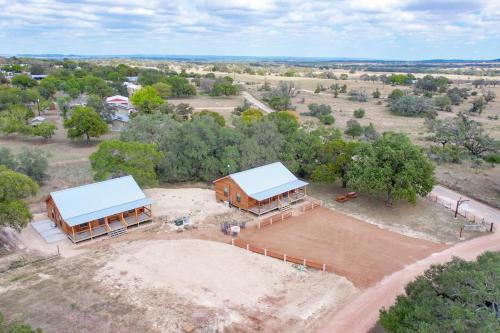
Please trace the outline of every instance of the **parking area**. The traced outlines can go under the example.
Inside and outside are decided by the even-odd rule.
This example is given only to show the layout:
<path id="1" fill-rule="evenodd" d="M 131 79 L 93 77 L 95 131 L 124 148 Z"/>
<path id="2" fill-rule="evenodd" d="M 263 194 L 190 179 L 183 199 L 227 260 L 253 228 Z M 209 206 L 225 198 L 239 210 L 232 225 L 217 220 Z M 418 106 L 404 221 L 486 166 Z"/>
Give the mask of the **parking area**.
<path id="1" fill-rule="evenodd" d="M 355 218 L 327 208 L 317 208 L 300 215 L 290 218 L 283 222 L 270 225 L 260 229 L 252 228 L 244 230 L 240 235 L 240 240 L 249 244 L 272 251 L 277 251 L 289 255 L 327 264 L 328 270 L 349 279 L 356 287 L 365 288 L 381 280 L 386 276 L 401 269 L 407 265 L 448 247 L 447 245 L 410 237 L 399 234 L 359 220 Z"/>

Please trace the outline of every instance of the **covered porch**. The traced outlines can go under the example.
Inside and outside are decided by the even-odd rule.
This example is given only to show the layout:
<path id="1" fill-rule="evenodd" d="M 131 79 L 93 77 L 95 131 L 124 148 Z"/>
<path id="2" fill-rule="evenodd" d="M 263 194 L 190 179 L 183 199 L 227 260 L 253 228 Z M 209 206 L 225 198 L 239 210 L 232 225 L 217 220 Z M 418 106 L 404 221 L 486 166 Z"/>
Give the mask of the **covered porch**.
<path id="1" fill-rule="evenodd" d="M 69 239 L 75 243 L 88 240 L 108 234 L 112 234 L 122 229 L 125 230 L 130 227 L 138 226 L 142 223 L 149 222 L 152 220 L 152 216 L 151 207 L 143 207 L 134 209 L 102 218 L 78 225 L 70 227 L 70 232 L 67 234 Z"/>
<path id="2" fill-rule="evenodd" d="M 281 210 L 289 208 L 292 204 L 296 202 L 301 200 L 307 196 L 307 190 L 305 186 L 303 187 L 288 191 L 266 199 L 258 201 L 247 210 L 257 215 L 261 215 L 277 209 Z"/>

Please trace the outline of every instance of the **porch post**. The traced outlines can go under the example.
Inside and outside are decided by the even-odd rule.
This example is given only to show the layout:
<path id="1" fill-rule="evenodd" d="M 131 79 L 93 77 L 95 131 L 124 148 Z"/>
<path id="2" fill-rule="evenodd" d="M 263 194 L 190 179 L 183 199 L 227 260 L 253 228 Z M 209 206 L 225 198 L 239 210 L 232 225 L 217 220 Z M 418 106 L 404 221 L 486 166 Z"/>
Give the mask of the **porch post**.
<path id="1" fill-rule="evenodd" d="M 92 238 L 93 234 L 92 236 L 92 231 L 91 222 L 89 222 L 88 224 L 90 236 L 91 240 Z"/>
<path id="2" fill-rule="evenodd" d="M 75 234 L 74 227 L 75 226 L 70 227 L 72 228 L 72 233 L 74 242 L 76 242 Z"/>

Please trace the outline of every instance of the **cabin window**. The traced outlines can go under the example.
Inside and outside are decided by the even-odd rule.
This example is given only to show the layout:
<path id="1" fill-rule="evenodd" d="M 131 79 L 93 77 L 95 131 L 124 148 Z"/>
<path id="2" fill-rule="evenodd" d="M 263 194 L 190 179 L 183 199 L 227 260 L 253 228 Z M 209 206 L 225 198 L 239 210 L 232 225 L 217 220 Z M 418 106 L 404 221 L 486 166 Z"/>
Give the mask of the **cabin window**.
<path id="1" fill-rule="evenodd" d="M 224 189 L 224 196 L 227 197 L 229 196 L 229 190 L 226 186 Z"/>
<path id="2" fill-rule="evenodd" d="M 237 202 L 241 202 L 241 196 L 238 192 L 236 195 L 236 198 Z"/>

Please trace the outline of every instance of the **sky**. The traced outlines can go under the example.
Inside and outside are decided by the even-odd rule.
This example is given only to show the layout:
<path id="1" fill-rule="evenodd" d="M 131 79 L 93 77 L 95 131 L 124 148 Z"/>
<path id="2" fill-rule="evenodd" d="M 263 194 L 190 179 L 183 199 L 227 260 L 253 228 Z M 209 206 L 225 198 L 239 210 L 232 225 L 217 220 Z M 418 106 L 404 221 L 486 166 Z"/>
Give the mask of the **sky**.
<path id="1" fill-rule="evenodd" d="M 435 59 L 500 59 L 500 0 L 331 0 L 165 0 L 24 0 L 0 0 L 0 54 L 50 54 L 117 55 L 145 54 L 152 55 L 227 55 L 258 56 L 329 57 L 412 60 Z"/>

